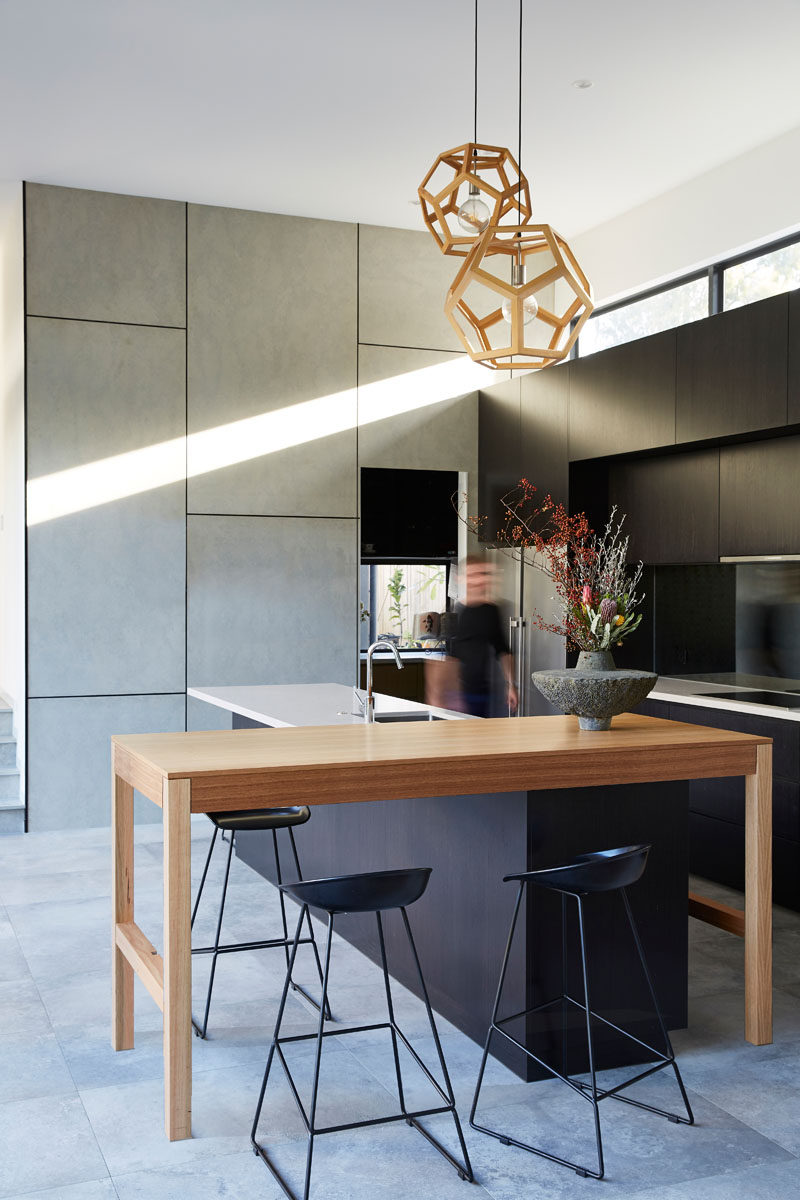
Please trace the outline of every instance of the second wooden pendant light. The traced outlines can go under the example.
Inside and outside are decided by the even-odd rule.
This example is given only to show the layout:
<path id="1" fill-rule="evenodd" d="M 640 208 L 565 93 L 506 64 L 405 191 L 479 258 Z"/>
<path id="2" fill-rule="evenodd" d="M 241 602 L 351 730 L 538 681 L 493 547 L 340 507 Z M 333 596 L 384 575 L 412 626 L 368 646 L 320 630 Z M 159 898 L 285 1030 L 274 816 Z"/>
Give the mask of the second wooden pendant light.
<path id="1" fill-rule="evenodd" d="M 532 369 L 548 367 L 566 358 L 593 306 L 591 286 L 565 239 L 549 225 L 533 222 L 529 184 L 521 170 L 523 0 L 519 4 L 519 64 L 518 153 L 516 161 L 508 148 L 477 143 L 477 76 L 478 14 L 475 0 L 475 116 L 473 141 L 440 154 L 418 189 L 424 222 L 443 253 L 465 259 L 446 296 L 445 313 L 471 358 L 492 369 Z"/>

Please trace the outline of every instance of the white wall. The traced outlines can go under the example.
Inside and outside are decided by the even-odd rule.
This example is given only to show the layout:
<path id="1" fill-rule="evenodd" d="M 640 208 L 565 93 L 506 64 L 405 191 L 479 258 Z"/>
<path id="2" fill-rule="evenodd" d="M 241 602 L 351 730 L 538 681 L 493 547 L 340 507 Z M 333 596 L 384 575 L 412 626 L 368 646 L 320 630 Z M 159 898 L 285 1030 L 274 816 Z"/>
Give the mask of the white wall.
<path id="1" fill-rule="evenodd" d="M 713 169 L 605 223 L 569 239 L 592 284 L 598 306 L 713 262 L 737 251 L 800 229 L 800 127 L 795 129 Z"/>
<path id="2" fill-rule="evenodd" d="M 17 181 L 0 181 L 0 512 L 3 518 L 0 533 L 0 687 L 14 703 L 20 770 L 24 769 L 25 674 L 24 471 L 24 277 L 22 184 Z"/>

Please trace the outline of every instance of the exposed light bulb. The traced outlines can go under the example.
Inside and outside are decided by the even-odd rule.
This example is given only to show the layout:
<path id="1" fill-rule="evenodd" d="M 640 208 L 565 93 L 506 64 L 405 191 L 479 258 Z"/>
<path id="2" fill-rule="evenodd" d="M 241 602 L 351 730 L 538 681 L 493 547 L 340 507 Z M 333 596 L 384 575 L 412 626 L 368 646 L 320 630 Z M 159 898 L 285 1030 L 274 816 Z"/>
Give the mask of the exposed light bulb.
<path id="1" fill-rule="evenodd" d="M 534 295 L 532 294 L 523 299 L 522 305 L 523 323 L 527 325 L 536 318 L 539 310 L 539 305 Z M 511 285 L 517 287 L 524 285 L 526 281 L 526 269 L 523 263 L 519 260 L 512 262 L 511 271 Z M 506 298 L 503 302 L 501 308 L 503 318 L 508 324 L 512 324 L 514 304 L 513 298 Z"/>
<path id="2" fill-rule="evenodd" d="M 460 227 L 466 232 L 476 236 L 484 231 L 488 226 L 491 214 L 488 205 L 481 199 L 479 188 L 474 183 L 470 183 L 468 197 L 460 206 L 457 213 L 457 217 Z"/>
<path id="3" fill-rule="evenodd" d="M 531 321 L 535 319 L 539 310 L 539 306 L 535 296 L 532 295 L 525 298 L 522 303 L 523 321 L 524 325 L 528 325 Z M 512 324 L 513 306 L 513 300 L 507 298 L 502 304 L 501 309 L 503 317 L 508 324 Z"/>

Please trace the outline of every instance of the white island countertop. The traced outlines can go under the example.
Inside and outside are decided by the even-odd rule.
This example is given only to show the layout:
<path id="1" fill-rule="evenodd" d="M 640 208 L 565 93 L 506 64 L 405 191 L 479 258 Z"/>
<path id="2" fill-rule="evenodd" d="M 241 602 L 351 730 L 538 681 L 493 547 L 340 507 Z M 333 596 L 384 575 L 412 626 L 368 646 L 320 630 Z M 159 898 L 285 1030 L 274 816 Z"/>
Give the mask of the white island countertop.
<path id="1" fill-rule="evenodd" d="M 334 683 L 313 684 L 241 685 L 214 687 L 196 687 L 186 688 L 189 696 L 275 728 L 287 727 L 361 724 L 364 719 L 356 694 L 363 698 L 365 690 Z M 376 714 L 379 718 L 417 714 L 422 718 L 454 720 L 475 719 L 470 714 L 423 704 L 374 692 Z"/>

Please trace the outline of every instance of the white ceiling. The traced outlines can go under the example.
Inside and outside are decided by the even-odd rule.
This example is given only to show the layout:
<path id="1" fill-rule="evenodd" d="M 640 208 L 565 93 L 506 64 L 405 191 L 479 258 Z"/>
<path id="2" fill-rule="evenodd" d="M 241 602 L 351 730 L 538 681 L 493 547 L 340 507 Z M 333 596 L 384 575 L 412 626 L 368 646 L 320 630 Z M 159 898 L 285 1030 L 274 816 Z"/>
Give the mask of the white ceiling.
<path id="1" fill-rule="evenodd" d="M 417 185 L 439 151 L 472 137 L 473 0 L 0 0 L 0 177 L 403 227 L 421 227 L 420 210 L 412 204 Z M 525 0 L 523 168 L 532 182 L 536 215 L 572 236 L 800 124 L 800 3 L 796 0 L 675 0 L 663 5 L 651 0 Z M 480 0 L 478 139 L 517 146 L 517 0 Z M 592 78 L 592 89 L 576 90 L 573 79 Z"/>

